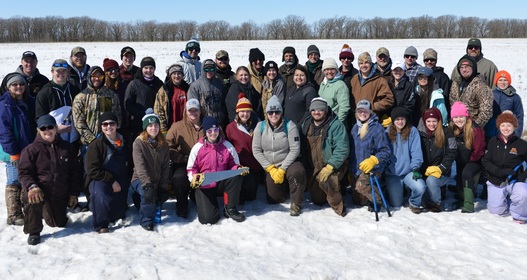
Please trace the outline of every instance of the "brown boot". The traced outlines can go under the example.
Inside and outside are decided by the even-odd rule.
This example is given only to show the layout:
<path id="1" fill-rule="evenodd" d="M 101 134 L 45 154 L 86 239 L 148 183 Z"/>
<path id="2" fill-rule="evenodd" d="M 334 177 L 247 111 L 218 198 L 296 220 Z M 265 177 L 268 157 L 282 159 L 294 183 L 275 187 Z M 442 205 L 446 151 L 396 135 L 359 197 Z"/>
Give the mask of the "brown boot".
<path id="1" fill-rule="evenodd" d="M 5 195 L 7 211 L 7 225 L 15 225 L 20 226 L 24 225 L 24 216 L 22 210 L 22 206 L 20 197 L 21 193 L 21 186 L 16 184 L 12 185 L 7 185 L 5 191 Z"/>

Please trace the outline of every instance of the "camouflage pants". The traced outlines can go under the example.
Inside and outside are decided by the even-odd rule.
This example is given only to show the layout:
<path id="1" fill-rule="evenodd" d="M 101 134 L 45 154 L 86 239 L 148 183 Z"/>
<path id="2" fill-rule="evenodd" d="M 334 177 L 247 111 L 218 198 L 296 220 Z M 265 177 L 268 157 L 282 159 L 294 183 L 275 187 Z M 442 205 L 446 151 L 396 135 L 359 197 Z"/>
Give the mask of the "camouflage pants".
<path id="1" fill-rule="evenodd" d="M 368 174 L 361 173 L 359 176 L 355 175 L 352 176 L 352 186 L 354 182 L 355 188 L 352 188 L 352 200 L 356 205 L 361 206 L 365 206 L 372 202 L 373 202 L 372 197 L 372 187 L 370 183 L 370 175 Z M 375 187 L 375 192 L 376 200 L 378 204 L 382 204 L 382 200 L 377 188 L 377 186 L 373 186 Z M 379 179 L 381 174 L 374 171 L 374 175 Z"/>

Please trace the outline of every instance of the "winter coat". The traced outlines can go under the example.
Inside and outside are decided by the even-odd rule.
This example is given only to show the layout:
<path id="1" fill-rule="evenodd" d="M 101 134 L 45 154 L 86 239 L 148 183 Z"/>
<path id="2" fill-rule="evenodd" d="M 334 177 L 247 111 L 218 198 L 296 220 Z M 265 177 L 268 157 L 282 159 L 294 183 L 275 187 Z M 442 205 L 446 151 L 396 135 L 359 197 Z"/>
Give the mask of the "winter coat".
<path id="1" fill-rule="evenodd" d="M 154 113 L 158 115 L 160 122 L 160 130 L 163 132 L 167 131 L 173 123 L 183 119 L 183 117 L 186 113 L 186 109 L 187 93 L 189 89 L 189 86 L 186 81 L 182 80 L 180 85 L 174 85 L 172 81 L 169 80 L 160 88 L 156 95 L 154 106 Z"/>
<path id="2" fill-rule="evenodd" d="M 260 119 L 264 119 L 263 110 L 261 102 L 261 96 L 251 84 L 244 85 L 238 81 L 234 81 L 231 85 L 227 93 L 225 101 L 226 106 L 228 115 L 228 121 L 230 122 L 234 120 L 236 115 L 236 106 L 239 98 L 239 94 L 243 93 L 245 96 L 251 103 L 253 111 Z"/>
<path id="3" fill-rule="evenodd" d="M 338 118 L 342 123 L 346 123 L 348 114 L 350 110 L 350 93 L 346 85 L 342 80 L 343 76 L 339 72 L 334 79 L 330 80 L 324 78 L 322 82 L 318 91 L 318 95 L 326 100 L 329 106 L 333 112 Z"/>
<path id="4" fill-rule="evenodd" d="M 430 100 L 427 108 L 437 108 L 441 113 L 443 126 L 447 126 L 448 124 L 449 115 L 447 109 L 442 89 L 438 88 L 435 88 L 430 95 Z M 421 102 L 421 97 L 418 95 L 420 86 L 418 84 L 415 88 L 414 94 L 419 97 L 418 101 L 419 101 L 415 108 L 413 112 L 412 121 L 412 125 L 416 126 L 424 129 L 424 122 L 422 121 Z"/>
<path id="5" fill-rule="evenodd" d="M 392 83 L 394 83 L 393 79 L 389 79 L 389 85 L 392 90 L 394 97 L 394 107 L 401 107 L 406 110 L 408 115 L 412 115 L 416 109 L 419 110 L 419 108 L 416 108 L 416 103 L 418 96 L 414 91 L 413 87 L 406 76 L 403 76 L 396 86 Z"/>
<path id="6" fill-rule="evenodd" d="M 518 120 L 518 127 L 515 132 L 516 136 L 521 137 L 523 131 L 524 117 L 524 113 L 522 101 L 521 97 L 516 93 L 516 89 L 510 85 L 507 89 L 501 90 L 496 87 L 493 91 L 494 100 L 493 103 L 493 114 L 491 118 L 487 123 L 485 127 L 485 133 L 488 138 L 499 135 L 499 131 L 496 125 L 496 119 L 502 112 L 506 110 L 510 110 L 515 115 Z"/>
<path id="7" fill-rule="evenodd" d="M 120 77 L 125 81 L 129 83 L 132 80 L 140 73 L 141 73 L 141 69 L 137 66 L 136 65 L 132 65 L 132 67 L 129 71 L 122 63 L 119 67 L 120 69 Z"/>
<path id="8" fill-rule="evenodd" d="M 254 88 L 261 94 L 262 92 L 262 83 L 264 79 L 265 75 L 261 72 L 259 73 L 255 70 L 253 68 L 251 64 L 250 64 L 246 67 L 249 69 L 249 73 L 251 77 L 251 83 Z M 235 80 L 234 78 L 233 81 Z"/>
<path id="9" fill-rule="evenodd" d="M 164 145 L 160 146 L 156 143 L 152 144 L 147 141 L 143 141 L 139 136 L 133 142 L 132 154 L 134 165 L 132 181 L 139 179 L 143 187 L 150 185 L 157 189 L 163 189 L 168 190 L 170 181 L 170 154 L 168 145 Z"/>
<path id="10" fill-rule="evenodd" d="M 348 159 L 350 151 L 349 138 L 344 125 L 330 109 L 327 114 L 327 120 L 323 124 L 320 139 L 322 142 L 322 157 L 324 165 L 329 164 L 336 170 L 340 168 L 344 162 Z M 308 133 L 311 126 L 314 126 L 312 115 L 310 115 L 304 119 L 301 125 L 302 139 L 306 141 L 304 146 L 308 146 L 307 142 Z M 311 166 L 314 159 L 309 159 L 309 162 Z M 310 157 L 312 153 L 307 153 L 306 157 Z M 310 149 L 309 147 L 305 147 Z"/>
<path id="11" fill-rule="evenodd" d="M 257 117 L 253 114 L 251 114 L 251 126 L 249 130 L 246 129 L 246 127 L 234 121 L 228 124 L 225 132 L 227 140 L 232 143 L 239 157 L 240 164 L 247 166 L 252 170 L 256 171 L 260 171 L 263 169 L 259 163 L 255 158 L 252 151 L 252 146 L 254 131 L 259 121 Z"/>
<path id="12" fill-rule="evenodd" d="M 485 136 L 483 131 L 477 124 L 473 123 L 473 133 L 472 146 L 469 150 L 465 145 L 465 139 L 464 141 L 465 132 L 463 131 L 458 135 L 455 138 L 457 145 L 457 150 L 456 163 L 459 164 L 465 165 L 470 162 L 479 162 L 485 153 L 486 145 L 485 140 Z"/>
<path id="13" fill-rule="evenodd" d="M 419 128 L 419 131 L 421 139 L 421 145 L 423 153 L 424 162 L 421 166 L 421 173 L 424 174 L 426 170 L 429 166 L 438 166 L 441 170 L 443 176 L 448 176 L 450 173 L 452 164 L 456 157 L 457 153 L 457 144 L 453 134 L 449 127 L 442 127 L 445 135 L 445 142 L 443 147 L 438 148 L 435 144 L 435 137 L 433 134 L 429 136 L 425 128 Z"/>
<path id="14" fill-rule="evenodd" d="M 185 50 L 184 52 L 184 50 L 180 52 L 180 58 L 182 58 L 176 62 L 181 65 L 183 68 L 184 79 L 189 85 L 198 80 L 202 74 L 202 63 L 199 56 L 195 58 L 190 58 L 190 57 Z"/>
<path id="15" fill-rule="evenodd" d="M 11 155 L 19 155 L 23 149 L 35 140 L 36 124 L 34 115 L 35 109 L 35 101 L 33 97 L 29 96 L 25 99 L 25 101 L 13 99 L 9 92 L 7 90 L 0 98 L 0 144 L 4 153 Z"/>
<path id="16" fill-rule="evenodd" d="M 63 140 L 58 135 L 52 143 L 46 141 L 38 134 L 35 141 L 25 148 L 22 152 L 18 169 L 19 175 L 19 180 L 23 188 L 27 190 L 34 184 L 41 188 L 44 193 L 44 197 L 50 197 L 54 199 L 63 199 L 72 196 L 78 196 L 82 188 L 82 172 L 77 157 L 78 150 L 75 146 Z"/>
<path id="17" fill-rule="evenodd" d="M 39 92 L 36 98 L 35 111 L 35 118 L 37 119 L 41 116 L 49 113 L 62 107 L 67 106 L 72 106 L 74 98 L 80 91 L 78 88 L 74 87 L 67 83 L 63 86 L 58 85 L 52 81 L 51 81 L 43 87 Z"/>
<path id="18" fill-rule="evenodd" d="M 82 72 L 77 69 L 77 68 L 70 65 L 68 65 L 69 74 L 68 81 L 72 87 L 74 87 L 78 89 L 78 91 L 82 91 L 84 89 L 88 86 L 89 76 L 90 65 L 86 64 L 85 65 L 82 70 Z"/>
<path id="19" fill-rule="evenodd" d="M 256 159 L 264 169 L 272 164 L 286 171 L 290 165 L 296 161 L 300 154 L 300 141 L 299 132 L 295 123 L 285 118 L 277 128 L 273 128 L 268 120 L 260 121 L 256 127 L 253 137 L 252 150 L 253 154 Z"/>
<path id="20" fill-rule="evenodd" d="M 276 95 L 282 105 L 283 106 L 286 93 L 285 84 L 282 78 L 278 75 L 277 76 L 273 82 L 271 83 L 267 77 L 264 77 L 264 81 L 262 83 L 261 96 L 262 94 L 262 106 L 263 110 L 265 110 L 267 103 L 268 100 L 274 95 Z"/>
<path id="21" fill-rule="evenodd" d="M 351 109 L 351 113 L 355 116 L 355 109 L 357 102 L 364 99 L 369 101 L 373 108 L 373 110 L 379 117 L 389 112 L 393 106 L 394 102 L 394 96 L 388 84 L 385 79 L 378 75 L 375 75 L 374 68 L 372 70 L 367 78 L 362 78 L 361 74 L 356 75 L 351 79 L 352 94 L 350 97 L 353 99 Z"/>
<path id="22" fill-rule="evenodd" d="M 85 188 L 87 188 L 91 181 L 101 181 L 110 186 L 116 181 L 120 184 L 123 189 L 130 185 L 133 170 L 132 169 L 132 153 L 130 145 L 124 141 L 122 136 L 118 134 L 118 136 L 121 140 L 122 144 L 119 148 L 115 146 L 113 142 L 104 135 L 94 140 L 89 146 L 85 155 L 85 163 L 86 177 Z"/>
<path id="23" fill-rule="evenodd" d="M 80 139 L 82 144 L 86 145 L 90 143 L 98 137 L 101 131 L 100 130 L 99 117 L 106 112 L 113 112 L 118 118 L 118 124 L 121 124 L 121 109 L 119 99 L 115 92 L 104 86 L 96 90 L 90 80 L 88 87 L 79 93 L 74 99 L 72 108 L 75 127 L 80 134 Z M 89 75 L 93 71 L 89 70 Z M 93 67 L 92 69 L 99 68 L 97 67 Z"/>
<path id="24" fill-rule="evenodd" d="M 520 171 L 516 172 L 513 172 L 514 168 L 523 162 L 527 160 L 527 142 L 514 135 L 509 139 L 507 143 L 504 142 L 501 135 L 490 138 L 487 146 L 487 150 L 482 159 L 482 164 L 488 174 L 490 182 L 495 185 L 498 186 L 507 179 L 508 175 L 517 175 L 524 174 L 520 177 L 525 180 L 525 170 L 524 172 L 520 166 Z"/>
<path id="25" fill-rule="evenodd" d="M 423 66 L 417 63 L 415 63 L 409 67 L 407 67 L 405 63 L 403 63 L 403 67 L 406 72 L 405 72 L 408 77 L 408 78 L 411 83 L 417 82 L 415 79 L 417 75 L 418 69 L 425 66 Z"/>
<path id="26" fill-rule="evenodd" d="M 387 138 L 390 143 L 390 159 L 385 171 L 389 175 L 404 176 L 414 170 L 419 170 L 423 162 L 423 154 L 421 146 L 421 139 L 417 128 L 410 126 L 410 133 L 407 139 L 403 140 L 401 134 L 402 133 L 397 133 L 397 137 L 395 141 L 392 142 L 387 136 Z M 392 124 L 386 128 L 386 133 L 388 134 Z"/>
<path id="27" fill-rule="evenodd" d="M 127 87 L 125 95 L 125 106 L 130 116 L 129 127 L 133 134 L 138 135 L 142 130 L 142 119 L 147 108 L 153 108 L 154 106 L 156 95 L 159 90 L 163 85 L 163 82 L 155 75 L 152 81 L 145 80 L 144 76 L 141 75 L 134 78 Z"/>
<path id="28" fill-rule="evenodd" d="M 191 182 L 193 178 L 193 174 L 213 172 L 238 169 L 240 165 L 239 159 L 234 147 L 230 142 L 220 137 L 217 143 L 211 143 L 205 140 L 204 136 L 192 148 L 187 165 L 187 176 Z M 214 182 L 209 184 L 200 186 L 200 188 L 205 189 L 213 188 L 217 187 L 218 182 Z"/>
<path id="29" fill-rule="evenodd" d="M 480 127 L 485 127 L 486 123 L 492 116 L 493 95 L 490 87 L 486 85 L 484 77 L 476 71 L 478 71 L 477 67 L 474 67 L 472 76 L 465 79 L 460 76 L 452 80 L 452 86 L 450 94 L 450 105 L 454 104 L 456 101 L 460 101 L 466 105 L 469 115 Z M 474 60 L 471 56 L 465 55 L 459 60 L 466 59 L 470 59 L 475 66 Z M 459 67 L 457 67 L 458 71 L 459 74 Z"/>
<path id="30" fill-rule="evenodd" d="M 354 151 L 351 151 L 349 163 L 350 171 L 353 174 L 359 175 L 362 171 L 358 168 L 360 163 L 372 155 L 376 157 L 379 162 L 371 171 L 374 172 L 382 173 L 390 157 L 390 152 L 389 143 L 385 134 L 382 126 L 379 122 L 378 116 L 372 113 L 371 116 L 364 125 L 368 125 L 368 131 L 364 137 L 360 138 L 359 134 L 360 130 L 358 123 L 361 121 L 357 120 L 357 124 L 354 125 L 351 131 L 350 142 L 350 146 L 354 148 Z M 377 79 L 381 79 L 385 82 L 383 78 L 377 75 Z"/>
<path id="31" fill-rule="evenodd" d="M 49 79 L 45 76 L 40 73 L 38 69 L 39 68 L 35 69 L 35 73 L 31 77 L 26 75 L 23 71 L 22 69 L 22 65 L 21 65 L 17 68 L 16 72 L 19 73 L 24 76 L 26 80 L 28 85 L 27 87 L 29 91 L 29 93 L 32 97 L 36 97 L 36 96 L 41 89 L 49 82 Z"/>
<path id="32" fill-rule="evenodd" d="M 185 114 L 182 120 L 176 122 L 172 124 L 166 136 L 170 151 L 170 158 L 173 163 L 178 164 L 187 164 L 188 158 L 192 148 L 204 135 L 204 132 L 201 126 L 198 131 L 194 127 L 193 123 L 188 120 L 186 114 Z"/>
<path id="33" fill-rule="evenodd" d="M 483 53 L 481 53 L 475 60 L 477 64 L 477 72 L 481 74 L 484 82 L 490 89 L 494 88 L 494 82 L 495 76 L 498 71 L 497 66 L 490 60 L 483 57 Z M 458 70 L 457 64 L 454 68 L 450 77 L 452 82 L 460 78 L 461 76 Z M 453 104 L 453 102 L 450 103 Z M 464 55 L 467 56 L 469 55 Z"/>
<path id="34" fill-rule="evenodd" d="M 432 68 L 433 72 L 434 82 L 435 88 L 438 88 L 443 90 L 443 94 L 445 102 L 445 104 L 447 107 L 447 111 L 450 112 L 450 101 L 449 101 L 451 85 L 451 81 L 447 74 L 444 73 L 444 69 L 445 68 L 436 66 Z"/>
<path id="35" fill-rule="evenodd" d="M 309 67 L 310 63 L 309 61 L 306 62 L 304 66 L 308 71 L 307 81 L 311 82 L 311 83 L 317 91 L 318 91 L 322 82 L 325 78 L 325 76 L 322 70 L 323 60 L 319 60 L 317 65 L 314 67 L 312 71 L 311 72 Z"/>
<path id="36" fill-rule="evenodd" d="M 289 68 L 288 66 L 284 64 L 279 67 L 278 72 L 284 81 L 286 86 L 286 92 L 288 92 L 291 88 L 296 87 L 296 84 L 295 84 L 293 79 L 294 75 L 294 73 L 298 65 L 298 60 L 294 60 L 296 61 Z"/>
<path id="37" fill-rule="evenodd" d="M 309 82 L 299 87 L 295 85 L 288 90 L 285 97 L 284 101 L 283 110 L 284 117 L 298 124 L 309 114 L 309 110 L 310 104 L 312 99 L 318 97 L 318 94 L 314 87 Z"/>
<path id="38" fill-rule="evenodd" d="M 195 98 L 200 101 L 201 115 L 202 117 L 209 116 L 213 116 L 217 118 L 220 125 L 226 125 L 227 113 L 225 102 L 226 96 L 226 92 L 222 82 L 218 79 L 214 77 L 210 80 L 206 79 L 206 75 L 202 75 L 199 79 L 190 85 L 187 95 L 187 99 Z"/>
<path id="39" fill-rule="evenodd" d="M 233 82 L 237 79 L 234 78 L 235 73 L 232 71 L 232 67 L 229 65 L 226 67 L 228 68 L 222 69 L 218 67 L 216 69 L 216 73 L 215 77 L 219 79 L 223 84 L 226 90 L 228 91 L 232 82 Z"/>
<path id="40" fill-rule="evenodd" d="M 392 78 L 392 61 L 390 57 L 389 60 L 389 61 L 384 70 L 379 67 L 378 63 L 374 63 L 372 67 L 375 69 L 375 74 L 380 76 L 384 78 L 388 83 L 391 78 Z"/>
<path id="41" fill-rule="evenodd" d="M 343 79 L 342 79 L 348 88 L 350 95 L 353 91 L 352 90 L 351 81 L 353 77 L 359 73 L 359 71 L 351 65 L 351 69 L 348 71 L 344 73 L 343 71 L 342 73 L 342 65 L 341 65 L 338 70 L 343 76 Z M 351 104 L 350 103 L 351 107 L 353 107 L 357 104 Z M 350 97 L 350 101 L 351 103 L 351 99 Z"/>

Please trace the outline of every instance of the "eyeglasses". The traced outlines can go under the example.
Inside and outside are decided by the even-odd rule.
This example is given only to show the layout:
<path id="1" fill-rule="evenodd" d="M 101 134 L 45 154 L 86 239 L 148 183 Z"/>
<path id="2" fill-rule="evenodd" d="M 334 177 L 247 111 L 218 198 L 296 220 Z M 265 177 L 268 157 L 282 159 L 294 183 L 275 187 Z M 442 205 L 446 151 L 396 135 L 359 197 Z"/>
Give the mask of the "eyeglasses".
<path id="1" fill-rule="evenodd" d="M 51 130 L 55 128 L 55 126 L 53 125 L 47 125 L 49 126 L 45 126 L 39 127 L 39 130 L 42 131 Z"/>
<path id="2" fill-rule="evenodd" d="M 466 48 L 468 49 L 474 50 L 478 50 L 481 48 L 478 46 L 471 45 Z"/>
<path id="3" fill-rule="evenodd" d="M 436 60 L 437 59 L 433 59 L 430 58 L 422 60 L 426 63 L 431 62 L 435 62 Z"/>
<path id="4" fill-rule="evenodd" d="M 219 128 L 215 127 L 217 128 L 211 128 L 207 130 L 206 131 L 207 134 L 210 134 L 219 132 Z"/>
<path id="5" fill-rule="evenodd" d="M 66 63 L 55 63 L 54 62 L 53 67 L 60 68 L 60 67 L 64 68 L 68 68 L 68 64 Z"/>
<path id="6" fill-rule="evenodd" d="M 206 72 L 214 72 L 215 71 L 215 67 L 208 67 L 203 69 L 205 73 Z"/>
<path id="7" fill-rule="evenodd" d="M 222 58 L 218 58 L 218 60 L 223 61 L 229 61 L 229 58 L 227 57 L 220 57 Z"/>
<path id="8" fill-rule="evenodd" d="M 267 114 L 271 116 L 272 115 L 280 115 L 281 113 L 281 111 L 268 111 Z"/>
<path id="9" fill-rule="evenodd" d="M 411 55 L 404 55 L 404 58 L 410 58 L 415 59 L 418 57 Z"/>
<path id="10" fill-rule="evenodd" d="M 113 127 L 116 126 L 116 122 L 112 121 L 108 121 L 110 122 L 103 122 L 101 123 L 102 127 L 106 127 L 109 126 Z"/>
<path id="11" fill-rule="evenodd" d="M 192 47 L 188 48 L 188 51 L 191 52 L 193 51 L 200 52 L 200 48 L 197 48 Z"/>
<path id="12" fill-rule="evenodd" d="M 118 68 L 110 68 L 110 70 L 109 68 L 107 72 L 118 72 L 121 70 Z"/>
<path id="13" fill-rule="evenodd" d="M 12 83 L 9 85 L 15 87 L 20 86 L 25 86 L 25 83 L 14 83 L 16 82 Z"/>
<path id="14" fill-rule="evenodd" d="M 91 78 L 96 78 L 100 80 L 104 79 L 104 75 L 92 75 Z"/>

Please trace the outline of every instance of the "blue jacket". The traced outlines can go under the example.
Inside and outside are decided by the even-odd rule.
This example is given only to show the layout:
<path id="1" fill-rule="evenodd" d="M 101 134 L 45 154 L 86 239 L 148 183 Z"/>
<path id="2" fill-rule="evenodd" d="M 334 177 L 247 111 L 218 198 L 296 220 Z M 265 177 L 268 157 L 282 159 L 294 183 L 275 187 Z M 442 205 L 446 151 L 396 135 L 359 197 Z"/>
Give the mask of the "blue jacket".
<path id="1" fill-rule="evenodd" d="M 390 157 L 390 150 L 387 138 L 376 114 L 374 114 L 372 110 L 371 118 L 367 121 L 368 129 L 367 134 L 361 139 L 359 135 L 359 128 L 357 124 L 354 125 L 351 131 L 350 142 L 350 147 L 354 147 L 354 152 L 350 152 L 350 161 L 349 159 L 350 171 L 354 174 L 359 175 L 362 171 L 358 169 L 358 165 L 365 159 L 373 155 L 378 159 L 379 163 L 372 170 L 372 172 L 376 172 L 383 173 L 386 164 Z"/>
<path id="2" fill-rule="evenodd" d="M 400 133 L 397 133 L 397 139 L 389 145 L 391 149 L 390 160 L 385 172 L 390 175 L 405 176 L 413 170 L 419 170 L 423 161 L 423 156 L 421 148 L 421 140 L 417 128 L 412 126 L 407 140 L 402 140 Z M 389 133 L 390 126 L 386 128 L 386 133 Z M 389 137 L 388 140 L 390 142 Z"/>
<path id="3" fill-rule="evenodd" d="M 500 133 L 496 127 L 496 119 L 503 111 L 508 110 L 512 111 L 518 120 L 518 127 L 515 133 L 517 137 L 521 137 L 522 131 L 523 131 L 524 115 L 523 107 L 521 98 L 516 92 L 515 88 L 511 86 L 504 90 L 497 88 L 493 90 L 494 101 L 493 102 L 493 115 L 486 124 L 484 128 L 486 137 L 491 137 L 496 136 Z"/>
<path id="4" fill-rule="evenodd" d="M 32 143 L 36 135 L 35 110 L 35 99 L 29 95 L 25 102 L 17 101 L 12 98 L 9 92 L 5 92 L 0 98 L 0 143 L 4 152 L 10 155 L 15 155 L 20 154 L 23 149 L 31 143 Z"/>

